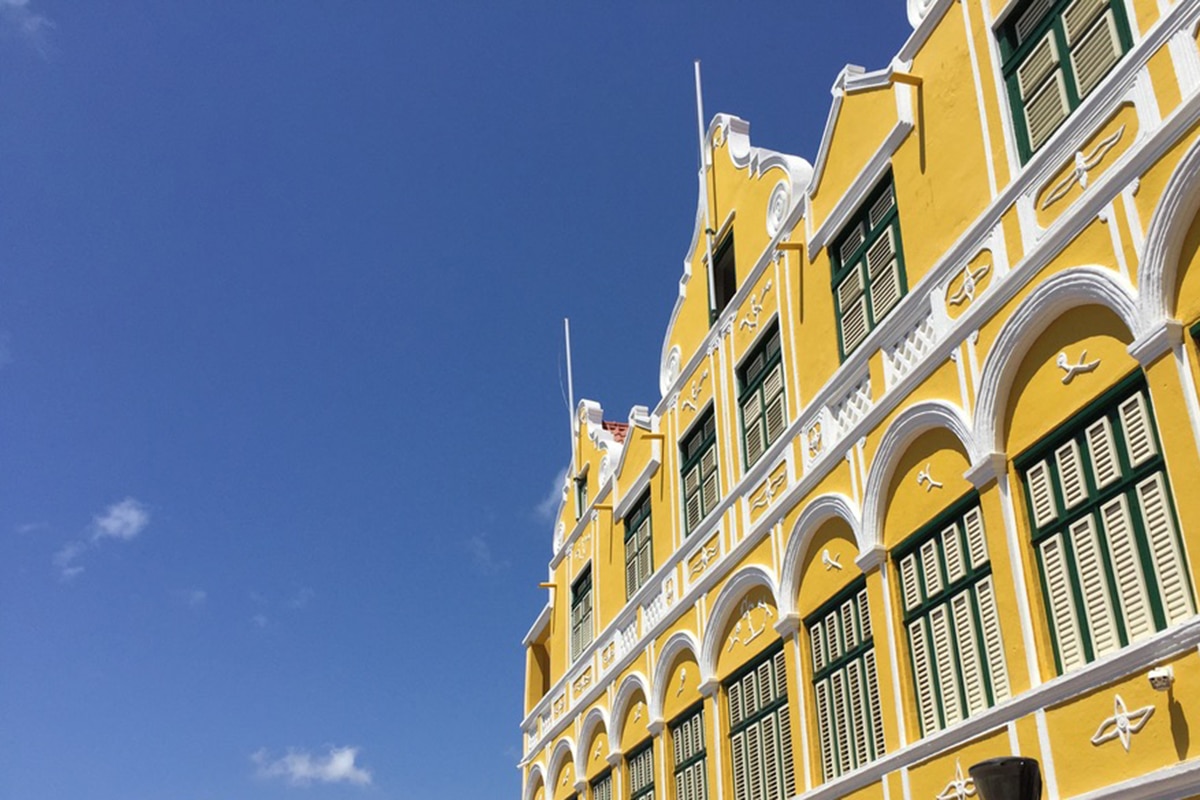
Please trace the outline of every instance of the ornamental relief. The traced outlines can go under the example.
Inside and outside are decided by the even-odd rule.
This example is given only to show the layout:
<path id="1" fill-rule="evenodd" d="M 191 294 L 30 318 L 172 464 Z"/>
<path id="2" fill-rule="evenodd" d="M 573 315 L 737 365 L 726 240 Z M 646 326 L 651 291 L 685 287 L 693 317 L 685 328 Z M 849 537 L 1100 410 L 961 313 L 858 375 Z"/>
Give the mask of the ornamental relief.
<path id="1" fill-rule="evenodd" d="M 983 249 L 946 283 L 945 302 L 947 315 L 952 319 L 956 319 L 968 310 L 974 303 L 976 299 L 988 290 L 995 276 L 995 260 L 991 249 Z"/>
<path id="2" fill-rule="evenodd" d="M 751 293 L 742 303 L 733 322 L 733 334 L 735 351 L 739 357 L 753 347 L 759 336 L 775 314 L 778 308 L 779 287 L 775 280 L 775 270 L 769 266 L 759 278 L 757 284 Z"/>
<path id="3" fill-rule="evenodd" d="M 1110 168 L 1115 164 L 1123 153 L 1130 148 L 1138 136 L 1139 128 L 1137 110 L 1132 102 L 1127 102 L 1118 107 L 1116 113 L 1073 153 L 1058 171 L 1044 183 L 1035 196 L 1034 207 L 1038 226 L 1044 230 Z"/>
<path id="4" fill-rule="evenodd" d="M 774 502 L 778 495 L 782 493 L 787 484 L 787 466 L 784 462 L 779 464 L 776 468 L 750 496 L 750 517 L 752 522 L 757 520 Z"/>
<path id="5" fill-rule="evenodd" d="M 685 410 L 693 414 L 707 402 L 712 393 L 709 367 L 705 363 L 694 375 L 681 391 L 679 397 L 680 416 L 682 420 Z"/>

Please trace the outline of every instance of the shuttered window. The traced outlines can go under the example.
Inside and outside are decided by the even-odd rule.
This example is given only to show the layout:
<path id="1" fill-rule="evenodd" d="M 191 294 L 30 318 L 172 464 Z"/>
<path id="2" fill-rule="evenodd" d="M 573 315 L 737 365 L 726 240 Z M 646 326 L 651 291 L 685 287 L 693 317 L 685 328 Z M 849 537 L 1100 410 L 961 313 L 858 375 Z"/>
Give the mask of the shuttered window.
<path id="1" fill-rule="evenodd" d="M 964 719 L 1010 697 L 1010 693 L 994 587 L 982 516 L 977 496 L 973 495 L 895 549 L 912 669 L 922 734 L 928 734 Z"/>
<path id="2" fill-rule="evenodd" d="M 726 685 L 728 703 L 734 796 L 734 800 L 786 800 L 795 794 L 791 733 L 786 687 L 786 673 L 782 646 L 778 645 L 742 672 Z"/>
<path id="3" fill-rule="evenodd" d="M 823 778 L 827 781 L 870 762 L 884 753 L 881 707 L 872 631 L 865 582 L 860 580 L 807 620 L 814 675 L 813 680 L 817 714 L 816 723 Z"/>
<path id="4" fill-rule="evenodd" d="M 1069 427 L 1052 435 L 1016 460 L 1023 482 L 1059 672 L 1069 671 L 1194 615 L 1194 597 L 1149 398 L 1141 376 L 1123 384 L 1074 417 Z"/>
<path id="5" fill-rule="evenodd" d="M 681 445 L 682 476 L 684 500 L 685 529 L 689 534 L 717 504 L 719 497 L 715 419 L 711 407 L 685 437 Z"/>
<path id="6" fill-rule="evenodd" d="M 1132 42 L 1123 2 L 1119 0 L 1027 0 L 1012 13 L 1000 33 L 1005 76 L 1015 117 L 1022 157 L 1026 159 L 1039 148 L 1070 114 L 1091 92 L 1131 46 Z"/>
<path id="7" fill-rule="evenodd" d="M 625 558 L 627 601 L 646 582 L 653 570 L 652 553 L 651 504 L 648 490 L 625 518 Z"/>
<path id="8" fill-rule="evenodd" d="M 699 708 L 689 713 L 671 727 L 674 761 L 675 800 L 707 800 L 706 750 L 705 745 L 703 709 Z"/>
<path id="9" fill-rule="evenodd" d="M 584 511 L 587 509 L 589 501 L 588 484 L 588 477 L 586 472 L 583 472 L 574 478 L 574 482 L 575 486 L 576 520 L 580 519 Z"/>
<path id="10" fill-rule="evenodd" d="M 612 783 L 612 776 L 611 772 L 607 772 L 591 783 L 591 796 L 592 800 L 613 800 Z"/>
<path id="11" fill-rule="evenodd" d="M 652 740 L 628 758 L 627 762 L 630 785 L 630 800 L 654 800 L 653 748 Z"/>
<path id="12" fill-rule="evenodd" d="M 737 280 L 733 231 L 731 230 L 721 241 L 715 249 L 712 276 L 714 283 L 712 299 L 715 303 L 715 307 L 710 308 L 710 325 L 715 322 L 719 315 L 728 305 L 737 291 Z"/>
<path id="13" fill-rule="evenodd" d="M 573 662 L 585 648 L 591 643 L 593 635 L 592 610 L 592 575 L 590 564 L 572 585 L 571 598 L 571 657 Z"/>
<path id="14" fill-rule="evenodd" d="M 742 418 L 745 461 L 747 468 L 756 463 L 769 446 L 779 438 L 786 426 L 783 373 L 780 345 L 779 327 L 776 323 L 751 350 L 737 371 L 740 388 L 739 402 Z"/>
<path id="15" fill-rule="evenodd" d="M 845 359 L 858 347 L 868 334 L 896 305 L 905 294 L 907 289 L 893 181 L 890 174 L 872 193 L 831 244 L 831 262 L 833 266 L 833 291 L 838 322 L 840 356 Z"/>

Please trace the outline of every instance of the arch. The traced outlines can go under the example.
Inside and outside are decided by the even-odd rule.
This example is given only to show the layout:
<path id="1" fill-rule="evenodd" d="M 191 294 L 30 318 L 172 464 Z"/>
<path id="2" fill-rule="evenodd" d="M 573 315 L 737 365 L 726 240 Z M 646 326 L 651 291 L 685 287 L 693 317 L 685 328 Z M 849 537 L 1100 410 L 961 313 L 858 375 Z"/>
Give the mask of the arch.
<path id="1" fill-rule="evenodd" d="M 723 630 L 737 610 L 738 604 L 749 591 L 760 586 L 768 589 L 777 610 L 779 606 L 779 596 L 776 582 L 771 574 L 761 566 L 753 565 L 743 568 L 733 575 L 725 585 L 709 616 L 703 638 L 699 661 L 702 684 L 714 680 L 716 676 L 717 659 L 720 647 L 719 638 Z"/>
<path id="2" fill-rule="evenodd" d="M 884 434 L 871 466 L 865 486 L 862 524 L 859 539 L 859 555 L 867 553 L 882 542 L 881 531 L 887 500 L 886 496 L 897 464 L 911 443 L 921 435 L 935 428 L 947 428 L 963 444 L 969 459 L 973 461 L 976 453 L 976 441 L 970 424 L 960 406 L 944 400 L 933 400 L 915 403 L 900 413 Z"/>
<path id="3" fill-rule="evenodd" d="M 615 696 L 610 713 L 608 729 L 611 753 L 619 753 L 620 744 L 624 736 L 624 719 L 627 713 L 629 704 L 637 691 L 641 691 L 646 700 L 649 709 L 650 695 L 649 685 L 645 677 L 639 672 L 632 672 L 623 679 Z"/>
<path id="4" fill-rule="evenodd" d="M 1027 296 L 1005 323 L 985 359 L 980 380 L 974 419 L 976 449 L 971 460 L 977 464 L 994 453 L 1004 452 L 999 422 L 1008 405 L 1011 381 L 1034 340 L 1057 318 L 1072 308 L 1088 305 L 1102 305 L 1115 313 L 1136 339 L 1143 330 L 1133 289 L 1128 280 L 1105 268 L 1093 266 L 1079 266 L 1050 276 Z"/>
<path id="5" fill-rule="evenodd" d="M 569 737 L 564 737 L 555 746 L 550 758 L 547 771 L 548 779 L 546 784 L 547 788 L 547 800 L 552 800 L 561 770 L 567 765 L 573 765 L 575 761 L 575 754 L 576 748 L 573 740 Z"/>
<path id="6" fill-rule="evenodd" d="M 547 781 L 544 768 L 540 762 L 536 762 L 530 768 L 525 785 L 522 800 L 532 800 L 536 791 L 538 785 L 547 786 Z"/>
<path id="7" fill-rule="evenodd" d="M 579 738 L 579 746 L 576 753 L 575 771 L 576 779 L 581 779 L 586 775 L 593 739 L 597 728 L 601 726 L 607 735 L 609 728 L 609 722 L 607 712 L 602 707 L 593 707 L 585 716 L 581 724 Z M 610 738 L 610 751 L 613 745 Z"/>
<path id="8" fill-rule="evenodd" d="M 778 611 L 781 620 L 798 613 L 796 599 L 799 589 L 801 567 L 813 535 L 824 523 L 833 518 L 841 518 L 849 525 L 854 534 L 856 542 L 861 542 L 861 529 L 859 517 L 853 501 L 842 493 L 828 493 L 816 497 L 803 510 L 794 526 L 785 548 L 779 585 Z"/>
<path id="9" fill-rule="evenodd" d="M 1192 144 L 1170 177 L 1151 217 L 1143 247 L 1143 255 L 1137 271 L 1138 311 L 1143 331 L 1149 331 L 1171 319 L 1172 307 L 1178 299 L 1174 296 L 1179 262 L 1185 237 L 1200 210 L 1200 139 Z"/>
<path id="10" fill-rule="evenodd" d="M 684 650 L 690 651 L 699 664 L 699 652 L 700 648 L 695 636 L 689 631 L 676 631 L 665 643 L 655 665 L 652 692 L 648 700 L 650 720 L 661 720 L 663 716 L 664 698 L 674 659 Z"/>

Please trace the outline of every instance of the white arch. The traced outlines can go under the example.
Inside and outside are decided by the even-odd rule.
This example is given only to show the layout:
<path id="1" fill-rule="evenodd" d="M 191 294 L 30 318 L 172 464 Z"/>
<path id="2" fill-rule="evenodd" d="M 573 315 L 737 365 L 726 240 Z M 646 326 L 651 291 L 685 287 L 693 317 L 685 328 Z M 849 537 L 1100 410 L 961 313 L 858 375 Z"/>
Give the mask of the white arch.
<path id="1" fill-rule="evenodd" d="M 1113 311 L 1128 328 L 1136 339 L 1143 330 L 1133 289 L 1128 280 L 1107 269 L 1094 266 L 1079 266 L 1050 276 L 1035 288 L 1004 324 L 983 365 L 974 420 L 975 439 L 977 444 L 976 460 L 987 458 L 990 454 L 1003 452 L 1000 420 L 1007 407 L 1011 382 L 1023 358 L 1035 339 L 1054 321 L 1066 311 L 1083 305 L 1101 305 Z"/>
<path id="2" fill-rule="evenodd" d="M 657 658 L 652 687 L 652 693 L 649 699 L 650 720 L 662 720 L 666 693 L 672 665 L 679 653 L 686 650 L 691 652 L 698 664 L 700 648 L 695 636 L 689 631 L 677 631 L 669 637 Z"/>
<path id="3" fill-rule="evenodd" d="M 547 784 L 547 800 L 551 800 L 561 771 L 566 764 L 574 764 L 576 747 L 574 741 L 569 737 L 565 737 L 556 744 L 549 761 L 547 772 L 549 778 Z"/>
<path id="4" fill-rule="evenodd" d="M 883 435 L 880 445 L 873 459 L 865 486 L 862 524 L 859 542 L 860 555 L 865 553 L 882 543 L 881 529 L 887 502 L 887 494 L 897 463 L 914 440 L 924 433 L 937 428 L 948 429 L 963 444 L 969 461 L 975 460 L 976 444 L 970 423 L 959 405 L 943 400 L 930 400 L 916 403 L 901 412 Z"/>
<path id="5" fill-rule="evenodd" d="M 861 540 L 861 528 L 857 508 L 850 498 L 840 493 L 827 493 L 814 498 L 802 511 L 787 542 L 783 559 L 779 587 L 778 609 L 781 620 L 797 613 L 796 603 L 803 560 L 806 556 L 809 544 L 816 531 L 827 521 L 836 517 L 844 520 L 852 530 L 857 545 Z"/>
<path id="6" fill-rule="evenodd" d="M 708 619 L 704 633 L 699 662 L 702 683 L 706 683 L 716 678 L 716 663 L 720 648 L 720 634 L 737 610 L 739 603 L 748 592 L 759 586 L 767 588 L 777 609 L 779 605 L 776 579 L 764 568 L 757 565 L 751 565 L 743 568 L 733 575 L 723 588 Z"/>
<path id="7" fill-rule="evenodd" d="M 1137 275 L 1139 317 L 1145 332 L 1173 318 L 1171 306 L 1176 302 L 1175 287 L 1182 248 L 1187 232 L 1200 209 L 1200 140 L 1192 144 L 1170 177 L 1153 213 L 1147 231 Z"/>
<path id="8" fill-rule="evenodd" d="M 539 780 L 543 786 L 547 786 L 547 781 L 544 768 L 540 762 L 536 762 L 530 768 L 525 783 L 523 794 L 523 800 L 532 800 Z"/>
<path id="9" fill-rule="evenodd" d="M 579 739 L 579 745 L 577 749 L 575 767 L 576 781 L 586 776 L 587 764 L 590 759 L 594 731 L 599 726 L 603 726 L 605 733 L 609 732 L 609 723 L 606 711 L 600 707 L 593 707 L 585 716 L 581 724 Z M 612 745 L 610 740 L 610 750 Z"/>
<path id="10" fill-rule="evenodd" d="M 610 753 L 620 753 L 621 743 L 624 737 L 624 719 L 627 713 L 629 704 L 636 692 L 640 689 L 648 705 L 650 696 L 649 684 L 644 676 L 639 672 L 632 672 L 623 679 L 615 696 L 610 714 L 609 736 L 610 742 Z"/>

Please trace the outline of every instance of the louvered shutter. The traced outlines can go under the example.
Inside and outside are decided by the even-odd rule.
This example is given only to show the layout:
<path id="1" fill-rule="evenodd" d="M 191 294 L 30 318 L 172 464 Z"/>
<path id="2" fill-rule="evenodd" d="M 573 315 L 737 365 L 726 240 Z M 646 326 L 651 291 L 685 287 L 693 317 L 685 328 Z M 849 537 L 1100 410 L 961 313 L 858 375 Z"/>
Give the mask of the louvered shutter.
<path id="1" fill-rule="evenodd" d="M 894 192 L 889 188 L 889 190 L 882 192 L 869 209 L 869 223 L 872 228 L 880 224 L 887 213 L 894 205 Z"/>
<path id="2" fill-rule="evenodd" d="M 653 571 L 652 560 L 652 546 L 649 537 L 649 526 L 647 522 L 646 538 L 639 546 L 637 562 L 638 576 L 638 585 L 639 587 L 645 583 Z"/>
<path id="3" fill-rule="evenodd" d="M 851 228 L 846 231 L 843 239 L 839 246 L 839 258 L 842 265 L 848 264 L 865 239 L 865 232 L 861 223 L 857 223 Z"/>
<path id="4" fill-rule="evenodd" d="M 830 681 L 826 679 L 817 683 L 815 687 L 815 694 L 818 722 L 818 735 L 820 747 L 824 780 L 829 780 L 837 774 L 836 770 L 835 751 L 833 733 L 834 724 L 831 711 L 832 705 Z"/>
<path id="5" fill-rule="evenodd" d="M 698 464 L 686 472 L 684 480 L 685 499 L 685 518 L 687 527 L 689 531 L 695 528 L 702 518 L 700 483 L 700 468 Z"/>
<path id="6" fill-rule="evenodd" d="M 1077 567 L 1094 657 L 1098 657 L 1118 649 L 1121 644 L 1111 605 L 1111 596 L 1093 518 L 1090 514 L 1071 524 L 1069 529 Z"/>
<path id="7" fill-rule="evenodd" d="M 948 582 L 952 584 L 967 575 L 967 568 L 957 526 L 951 525 L 942 531 L 941 535 L 942 547 L 947 569 Z"/>
<path id="8" fill-rule="evenodd" d="M 881 697 L 879 691 L 874 649 L 865 652 L 863 658 L 866 680 L 867 697 L 873 742 L 874 756 L 877 757 L 884 752 L 884 739 L 881 708 Z"/>
<path id="9" fill-rule="evenodd" d="M 1100 514 L 1111 558 L 1125 630 L 1129 641 L 1135 641 L 1155 633 L 1155 625 L 1147 594 L 1134 535 L 1134 531 L 1125 495 L 1120 495 L 1101 507 Z"/>
<path id="10" fill-rule="evenodd" d="M 870 744 L 867 712 L 868 708 L 867 692 L 861 661 L 856 660 L 847 666 L 847 689 L 850 701 L 854 764 L 856 768 L 870 761 Z"/>
<path id="11" fill-rule="evenodd" d="M 1054 32 L 1050 31 L 1033 49 L 1017 70 L 1017 85 L 1022 98 L 1027 129 L 1032 150 L 1038 149 L 1069 113 L 1069 104 L 1061 70 L 1057 43 Z"/>
<path id="12" fill-rule="evenodd" d="M 761 456 L 765 448 L 765 443 L 763 437 L 762 412 L 762 402 L 759 393 L 755 392 L 742 404 L 743 420 L 743 428 L 745 440 L 747 466 L 754 464 Z"/>
<path id="13" fill-rule="evenodd" d="M 1056 534 L 1038 545 L 1041 552 L 1047 592 L 1060 661 L 1064 672 L 1083 665 L 1085 661 L 1085 655 L 1068 574 L 1066 557 L 1061 534 Z"/>
<path id="14" fill-rule="evenodd" d="M 1158 452 L 1147 406 L 1144 395 L 1139 392 L 1120 404 L 1118 410 L 1124 435 L 1127 453 L 1132 466 L 1137 467 L 1154 457 Z"/>
<path id="15" fill-rule="evenodd" d="M 872 637 L 872 632 L 867 592 L 865 588 L 857 594 L 856 598 L 858 614 L 858 618 L 861 630 L 861 637 L 863 641 L 870 641 Z"/>
<path id="16" fill-rule="evenodd" d="M 893 227 L 889 226 L 882 231 L 876 240 L 867 251 L 866 258 L 871 284 L 871 300 L 873 320 L 877 323 L 898 303 L 902 294 Z"/>
<path id="17" fill-rule="evenodd" d="M 837 750 L 842 760 L 841 771 L 845 771 L 851 768 L 849 761 L 851 750 L 851 740 L 850 736 L 851 718 L 848 692 L 846 684 L 845 670 L 838 670 L 831 675 L 830 679 L 834 705 L 834 731 Z"/>
<path id="18" fill-rule="evenodd" d="M 750 797 L 755 800 L 762 797 L 762 740 L 760 723 L 756 723 L 749 726 L 746 730 L 746 781 Z"/>
<path id="19" fill-rule="evenodd" d="M 958 659 L 962 676 L 963 694 L 966 700 L 967 714 L 972 715 L 987 708 L 988 704 L 982 661 L 979 652 L 970 592 L 960 592 L 951 599 L 951 614 L 953 619 Z"/>
<path id="20" fill-rule="evenodd" d="M 943 587 L 942 579 L 937 550 L 937 541 L 931 540 L 921 546 L 919 551 L 926 595 L 931 597 L 939 593 Z"/>
<path id="21" fill-rule="evenodd" d="M 1073 36 L 1071 17 L 1073 10 L 1084 8 L 1086 13 L 1091 13 L 1097 8 L 1104 8 L 1108 5 L 1107 0 L 1079 0 L 1063 14 L 1078 94 L 1081 99 L 1087 96 L 1120 58 L 1123 50 L 1112 10 L 1106 11 L 1096 25 L 1086 32 L 1075 31 Z M 1078 28 L 1083 28 L 1086 23 L 1081 23 Z"/>
<path id="22" fill-rule="evenodd" d="M 767 798 L 780 798 L 781 778 L 779 764 L 779 742 L 778 719 L 774 714 L 763 719 L 761 723 L 763 756 L 763 795 Z"/>
<path id="23" fill-rule="evenodd" d="M 976 583 L 975 592 L 977 598 L 984 645 L 992 687 L 994 702 L 1001 702 L 1010 696 L 1003 643 L 991 575 Z"/>
<path id="24" fill-rule="evenodd" d="M 989 560 L 984 526 L 980 508 L 976 506 L 968 511 L 964 516 L 963 520 L 967 543 L 972 569 L 978 569 Z"/>
<path id="25" fill-rule="evenodd" d="M 822 670 L 826 663 L 823 629 L 821 621 L 817 621 L 810 629 L 810 635 L 814 672 L 818 672 Z"/>
<path id="26" fill-rule="evenodd" d="M 843 347 L 844 353 L 849 354 L 858 346 L 867 334 L 867 325 L 866 304 L 861 263 L 857 263 L 843 280 L 837 289 Z"/>
<path id="27" fill-rule="evenodd" d="M 938 717 L 925 623 L 925 619 L 918 619 L 909 625 L 910 642 L 912 653 L 914 679 L 917 695 L 919 713 L 923 735 L 938 729 Z"/>
<path id="28" fill-rule="evenodd" d="M 857 647 L 859 643 L 858 633 L 855 624 L 855 610 L 854 599 L 846 601 L 841 607 L 840 612 L 840 618 L 843 635 L 844 646 L 846 652 L 851 651 Z"/>
<path id="29" fill-rule="evenodd" d="M 1088 491 L 1078 445 L 1074 439 L 1056 449 L 1055 457 L 1064 504 L 1068 510 L 1087 500 Z"/>
<path id="30" fill-rule="evenodd" d="M 1169 493 L 1162 473 L 1157 473 L 1137 484 L 1136 491 L 1143 521 L 1149 543 L 1161 599 L 1167 624 L 1173 624 L 1193 615 L 1195 611 L 1187 570 L 1180 547 L 1171 509 Z"/>
<path id="31" fill-rule="evenodd" d="M 764 401 L 766 405 L 765 413 L 766 445 L 768 446 L 781 436 L 786 426 L 786 417 L 784 405 L 783 387 L 782 364 L 777 364 L 768 375 L 763 384 Z"/>
<path id="32" fill-rule="evenodd" d="M 913 553 L 900 560 L 900 573 L 905 608 L 908 612 L 920 604 L 921 597 L 917 574 L 916 557 Z"/>
<path id="33" fill-rule="evenodd" d="M 1120 479 L 1121 471 L 1111 424 L 1108 418 L 1104 417 L 1086 429 L 1085 436 L 1087 441 L 1093 476 L 1097 488 L 1101 489 Z"/>
<path id="34" fill-rule="evenodd" d="M 1057 518 L 1058 513 L 1054 496 L 1050 481 L 1049 469 L 1046 461 L 1041 461 L 1027 471 L 1026 476 L 1036 527 L 1040 528 Z"/>
<path id="35" fill-rule="evenodd" d="M 730 717 L 730 727 L 736 727 L 745 717 L 742 701 L 742 688 L 740 682 L 736 682 L 728 686 L 728 701 Z"/>
<path id="36" fill-rule="evenodd" d="M 936 606 L 928 615 L 932 645 L 945 725 L 951 725 L 962 719 L 960 692 L 955 673 L 956 655 L 950 633 L 950 623 L 947 617 L 946 606 Z"/>
<path id="37" fill-rule="evenodd" d="M 1041 20 L 1051 5 L 1051 0 L 1034 0 L 1017 19 L 1015 27 L 1019 43 L 1024 41 Z"/>
<path id="38" fill-rule="evenodd" d="M 796 792 L 792 747 L 792 736 L 788 706 L 784 704 L 777 712 L 779 727 L 779 737 L 780 755 L 779 766 L 784 798 L 791 798 Z"/>
<path id="39" fill-rule="evenodd" d="M 703 493 L 703 510 L 705 514 L 715 508 L 719 495 L 718 482 L 716 466 L 716 450 L 715 445 L 710 445 L 701 458 L 701 468 L 704 474 Z"/>

